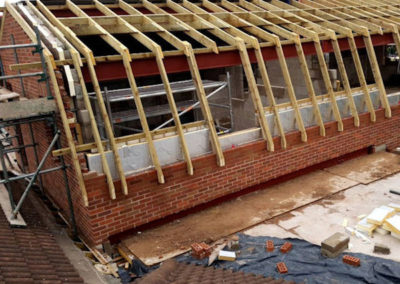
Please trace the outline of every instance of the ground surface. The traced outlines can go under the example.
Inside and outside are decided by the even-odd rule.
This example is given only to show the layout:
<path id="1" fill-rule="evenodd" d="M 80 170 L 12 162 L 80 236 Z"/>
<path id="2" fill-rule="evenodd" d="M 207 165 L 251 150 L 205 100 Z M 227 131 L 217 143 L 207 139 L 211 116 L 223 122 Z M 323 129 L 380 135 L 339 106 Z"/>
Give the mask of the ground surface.
<path id="1" fill-rule="evenodd" d="M 391 203 L 400 203 L 400 196 L 389 193 L 390 188 L 398 190 L 400 186 L 400 173 L 395 175 L 373 182 L 367 185 L 357 185 L 347 190 L 330 196 L 303 208 L 289 212 L 250 229 L 243 233 L 254 236 L 271 236 L 283 238 L 290 237 L 300 238 L 318 245 L 325 239 L 336 232 L 346 233 L 343 224 L 345 218 L 348 222 L 348 226 L 353 227 L 358 223 L 358 216 L 370 213 L 374 208 Z M 390 259 L 400 262 L 400 240 L 395 238 L 390 235 L 381 235 L 376 232 L 369 238 L 370 242 L 366 242 L 355 236 L 350 236 L 350 247 L 348 251 L 362 253 Z M 374 242 L 385 244 L 391 248 L 391 255 L 383 255 L 373 253 Z"/>
<path id="2" fill-rule="evenodd" d="M 305 239 L 313 243 L 318 244 L 326 237 L 338 231 L 343 231 L 343 219 L 347 217 L 350 226 L 355 223 L 354 217 L 363 214 L 368 214 L 374 207 L 396 201 L 400 202 L 400 196 L 394 196 L 387 194 L 391 179 L 397 176 L 378 181 L 376 186 L 372 184 L 364 185 L 400 171 L 399 156 L 384 152 L 358 158 L 341 164 L 332 168 L 316 171 L 312 173 L 269 188 L 252 193 L 162 226 L 133 236 L 124 240 L 124 244 L 138 257 L 147 264 L 153 264 L 188 250 L 191 243 L 199 241 L 215 241 L 228 235 L 254 227 L 246 232 L 250 234 L 283 237 L 293 236 Z M 370 252 L 370 247 L 354 240 L 352 249 L 358 252 Z M 378 183 L 390 182 L 384 186 Z M 252 227 L 266 221 L 263 225 Z"/>

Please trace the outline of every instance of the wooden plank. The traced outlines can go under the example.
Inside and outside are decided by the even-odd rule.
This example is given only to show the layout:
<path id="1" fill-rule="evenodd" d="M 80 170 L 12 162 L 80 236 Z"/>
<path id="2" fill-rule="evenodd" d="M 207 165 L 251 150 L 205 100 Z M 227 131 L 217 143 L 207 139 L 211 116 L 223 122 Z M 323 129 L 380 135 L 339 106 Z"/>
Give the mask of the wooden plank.
<path id="1" fill-rule="evenodd" d="M 385 87 L 383 82 L 375 52 L 370 35 L 363 37 L 370 63 L 373 75 L 378 88 L 380 99 L 382 105 L 385 110 L 385 117 L 390 118 L 391 116 L 391 108 L 389 103 L 388 100 Z"/>
<path id="2" fill-rule="evenodd" d="M 28 1 L 27 4 L 34 13 L 46 24 L 47 28 L 51 30 L 69 49 L 70 54 L 72 59 L 73 65 L 77 73 L 78 79 L 81 86 L 83 100 L 85 105 L 86 110 L 88 110 L 91 126 L 91 131 L 95 141 L 96 146 L 101 157 L 102 166 L 107 180 L 108 188 L 113 190 L 109 192 L 115 192 L 113 180 L 110 171 L 108 163 L 105 156 L 104 150 L 104 146 L 101 140 L 92 108 L 87 91 L 85 82 L 84 82 L 82 73 L 80 65 L 81 63 L 81 59 L 79 54 L 76 50 L 65 38 L 62 32 L 53 26 L 37 9 L 32 3 Z M 79 128 L 75 128 L 78 130 L 80 129 L 80 125 L 78 123 Z M 79 144 L 83 144 L 82 140 Z"/>
<path id="3" fill-rule="evenodd" d="M 217 164 L 221 167 L 225 166 L 225 161 L 222 149 L 216 131 L 210 108 L 207 100 L 205 91 L 202 82 L 200 74 L 194 54 L 190 44 L 187 42 L 185 42 L 186 48 L 185 53 L 187 57 L 191 75 L 194 81 L 196 88 L 196 93 L 201 106 L 202 113 L 205 120 L 208 126 L 212 148 L 217 157 Z"/>
<path id="4" fill-rule="evenodd" d="M 71 159 L 73 164 L 80 189 L 81 189 L 84 206 L 88 206 L 88 199 L 86 189 L 83 178 L 80 165 L 71 131 L 60 92 L 54 69 L 53 68 L 55 67 L 52 61 L 53 60 L 51 55 L 47 48 L 44 45 L 43 55 L 44 53 L 45 60 L 47 67 L 48 74 L 50 78 L 51 83 L 53 87 L 53 93 L 59 112 L 64 129 L 68 145 L 70 149 L 71 153 Z M 32 29 L 22 17 L 16 10 L 14 6 L 11 3 L 7 2 L 5 3 L 7 10 L 10 14 L 17 22 L 21 26 L 32 42 L 37 43 L 36 35 Z"/>
<path id="5" fill-rule="evenodd" d="M 315 42 L 314 40 L 314 45 L 316 50 L 319 63 L 324 83 L 331 101 L 331 106 L 333 111 L 334 117 L 338 124 L 338 131 L 343 131 L 343 124 L 340 113 L 338 108 L 336 99 L 331 82 L 328 70 L 320 42 L 316 40 Z"/>
<path id="6" fill-rule="evenodd" d="M 207 100 L 205 91 L 202 82 L 199 70 L 198 69 L 196 59 L 193 50 L 191 46 L 188 42 L 178 42 L 176 41 L 172 43 L 178 48 L 184 51 L 187 58 L 187 60 L 192 77 L 196 87 L 196 93 L 199 100 L 203 116 L 209 129 L 210 133 L 210 138 L 213 151 L 217 157 L 217 163 L 220 167 L 225 166 L 225 161 L 220 143 L 218 138 L 210 108 Z M 145 0 L 146 8 L 152 11 L 159 11 L 159 8 L 155 7 L 155 5 Z M 172 1 L 167 1 L 167 5 L 171 5 L 175 7 Z M 180 6 L 179 7 L 185 11 L 188 11 Z M 163 9 L 163 14 L 168 14 Z M 203 21 L 200 17 L 199 20 Z"/>
<path id="7" fill-rule="evenodd" d="M 299 36 L 295 33 L 286 31 L 286 32 L 281 33 L 282 28 L 255 15 L 252 15 L 252 19 L 257 20 L 263 24 L 268 25 L 266 28 L 273 31 L 280 36 L 293 41 L 295 43 L 298 56 L 302 72 L 305 80 L 308 93 L 312 103 L 315 117 L 317 123 L 320 127 L 320 132 L 321 136 L 325 136 L 325 129 L 320 110 L 316 101 L 316 97 L 311 78 L 308 69 L 303 49 L 302 48 Z M 289 29 L 298 31 L 304 36 L 315 36 L 315 32 L 310 31 L 306 31 L 302 27 L 295 25 L 290 25 Z M 251 11 L 257 10 L 263 10 L 255 5 L 246 1 L 240 0 L 240 5 L 245 7 Z M 224 0 L 223 5 L 227 7 L 233 11 L 238 11 L 237 6 L 225 0 Z M 261 37 L 265 36 L 266 31 L 261 31 L 259 35 Z M 279 41 L 279 38 L 274 35 L 274 42 Z M 281 19 L 285 22 L 289 22 L 282 18 L 276 17 Z"/>
<path id="8" fill-rule="evenodd" d="M 288 89 L 288 93 L 290 101 L 294 111 L 298 128 L 301 133 L 301 140 L 304 142 L 308 141 L 307 140 L 307 134 L 305 129 L 303 120 L 301 116 L 297 101 L 295 94 L 293 85 L 291 80 L 290 75 L 285 58 L 282 47 L 281 45 L 277 45 L 275 48 L 281 68 L 283 77 L 286 85 Z"/>
<path id="9" fill-rule="evenodd" d="M 276 103 L 272 88 L 267 71 L 266 66 L 263 60 L 262 54 L 260 49 L 257 50 L 255 50 L 255 53 L 257 58 L 259 69 L 261 74 L 264 87 L 269 103 L 273 111 L 276 125 L 278 129 L 281 139 L 281 147 L 284 149 L 288 148 L 287 147 L 287 143 L 284 130 L 281 121 L 278 109 L 276 105 Z M 264 115 L 265 117 L 265 112 Z"/>
<path id="10" fill-rule="evenodd" d="M 320 24 L 325 27 L 333 30 L 341 34 L 345 35 L 348 39 L 349 44 L 354 64 L 361 88 L 363 92 L 365 102 L 368 110 L 370 114 L 370 118 L 372 122 L 376 121 L 376 116 L 375 112 L 370 96 L 368 87 L 366 81 L 361 63 L 357 49 L 352 31 L 350 28 L 326 21 L 326 20 L 317 16 L 311 14 L 305 10 L 302 10 L 302 16 L 311 16 L 321 21 Z M 291 4 L 298 8 L 303 9 L 307 9 L 310 7 L 302 3 L 294 2 Z M 291 8 L 286 4 L 275 0 L 271 2 L 280 7 Z M 321 16 L 326 16 L 326 13 Z"/>
<path id="11" fill-rule="evenodd" d="M 96 93 L 97 98 L 100 110 L 108 137 L 110 142 L 110 145 L 114 155 L 114 158 L 121 183 L 122 190 L 124 194 L 128 194 L 128 188 L 118 149 L 118 145 L 116 144 L 114 134 L 112 129 L 111 124 L 104 102 L 94 67 L 92 64 L 88 64 L 88 69 L 91 76 L 93 86 Z M 101 37 L 109 44 L 119 52 L 120 52 L 123 58 L 124 65 L 126 65 L 126 58 L 124 58 L 127 49 L 122 47 L 120 43 L 103 29 L 93 20 L 77 6 L 73 3 L 71 1 L 67 0 L 66 4 L 69 9 L 78 16 L 87 17 L 90 23 L 95 27 L 102 33 Z M 115 197 L 115 193 L 109 187 L 111 198 L 114 199 Z M 127 64 L 130 64 L 130 59 Z"/>
<path id="12" fill-rule="evenodd" d="M 274 145 L 271 133 L 265 116 L 265 112 L 262 104 L 258 89 L 247 51 L 245 41 L 251 43 L 255 50 L 255 52 L 260 52 L 260 47 L 256 38 L 249 36 L 242 32 L 231 26 L 228 30 L 232 36 L 236 36 L 235 40 L 235 44 L 238 48 L 241 59 L 242 64 L 248 84 L 250 93 L 255 111 L 261 128 L 264 139 L 267 141 L 267 149 L 270 151 L 274 151 Z M 210 10 L 218 11 L 218 6 L 206 0 L 201 3 Z M 188 8 L 197 13 L 202 11 L 198 7 L 193 4 L 186 1 L 185 3 Z M 219 23 L 220 25 L 224 25 L 218 17 L 210 16 L 214 23 Z M 260 53 L 257 57 L 258 61 L 259 59 L 258 64 L 265 64 Z M 250 24 L 243 21 L 241 22 L 247 26 L 253 26 Z M 238 21 L 241 19 L 232 17 Z"/>
<path id="13" fill-rule="evenodd" d="M 137 140 L 145 139 L 145 133 L 140 133 L 118 137 L 116 139 L 116 144 L 126 143 Z M 153 137 L 163 135 L 167 136 L 176 135 L 176 126 L 151 131 Z M 78 144 L 76 148 L 78 152 L 91 151 L 97 152 L 96 143 L 86 143 L 88 144 L 79 145 Z M 204 126 L 205 122 L 203 121 L 196 121 L 198 122 L 190 123 L 182 125 L 183 129 L 187 131 L 191 128 L 194 128 Z M 58 156 L 65 155 L 70 153 L 70 149 L 68 148 L 64 148 L 52 151 L 52 156 Z M 103 146 L 107 145 L 107 140 L 102 141 Z M 158 139 L 153 139 L 156 140 Z M 140 143 L 142 142 L 137 142 Z"/>
<path id="14" fill-rule="evenodd" d="M 7 14 L 7 10 L 5 8 L 3 11 L 2 20 L 1 18 L 0 34 L 0 42 L 2 42 L 3 38 L 3 34 L 5 22 Z"/>
<path id="15" fill-rule="evenodd" d="M 341 77 L 345 92 L 346 95 L 348 99 L 348 103 L 350 108 L 350 111 L 354 119 L 354 124 L 357 128 L 358 127 L 360 126 L 360 122 L 357 109 L 355 105 L 354 98 L 353 98 L 351 89 L 344 63 L 340 48 L 337 39 L 332 39 L 331 41 L 333 48 L 336 60 Z"/>
<path id="16" fill-rule="evenodd" d="M 388 101 L 384 84 L 381 75 L 378 62 L 377 61 L 371 38 L 370 33 L 367 29 L 373 29 L 370 22 L 364 21 L 360 21 L 364 26 L 359 27 L 352 24 L 351 22 L 342 20 L 341 23 L 357 32 L 359 32 L 363 35 L 364 43 L 366 48 L 372 71 L 375 81 L 378 87 L 380 99 L 382 105 L 385 110 L 385 116 L 389 118 L 391 115 L 391 109 Z M 331 10 L 332 14 L 336 15 L 339 18 L 345 18 L 346 14 L 342 12 L 335 10 Z M 308 0 L 302 1 L 307 4 L 312 3 Z M 317 4 L 324 9 L 325 6 L 321 4 Z"/>
<path id="17" fill-rule="evenodd" d="M 147 44 L 155 54 L 157 64 L 160 74 L 163 83 L 166 91 L 167 98 L 177 131 L 181 146 L 182 153 L 187 165 L 187 170 L 189 175 L 193 175 L 193 167 L 186 141 L 184 135 L 181 122 L 178 113 L 175 101 L 169 81 L 162 58 L 163 56 L 160 46 L 151 40 L 147 38 L 148 42 Z M 101 10 L 104 14 L 118 16 L 98 1 L 96 0 L 94 2 L 97 8 L 101 8 Z M 127 28 L 132 32 L 136 32 L 135 31 L 132 26 L 121 18 L 120 21 L 125 24 Z M 143 34 L 139 41 L 145 37 Z"/>
<path id="18" fill-rule="evenodd" d="M 71 30 L 66 29 L 44 5 L 39 0 L 37 3 L 39 9 L 47 18 L 52 24 L 56 26 L 61 33 L 68 39 L 73 42 L 84 56 L 86 58 L 87 64 L 98 101 L 100 107 L 103 120 L 106 125 L 108 120 L 109 121 L 107 113 L 105 109 L 103 98 L 97 81 L 97 77 L 94 71 L 93 60 L 93 53 L 73 34 Z M 71 54 L 74 66 L 77 72 L 82 89 L 82 93 L 85 106 L 88 111 L 93 134 L 97 148 L 100 154 L 104 173 L 106 175 L 109 192 L 112 199 L 116 199 L 114 184 L 104 152 L 104 145 L 99 141 L 101 141 L 96 122 L 90 102 L 87 94 L 85 82 L 84 82 L 80 67 L 80 58 L 75 51 L 71 49 L 72 53 Z M 118 167 L 118 159 L 114 159 L 117 169 Z M 107 133 L 112 135 L 113 138 L 113 132 Z M 104 108 L 101 107 L 103 104 Z"/>
<path id="19" fill-rule="evenodd" d="M 360 84 L 362 88 L 365 102 L 368 110 L 370 114 L 370 118 L 372 122 L 376 122 L 376 116 L 375 112 L 370 95 L 367 85 L 367 84 L 363 70 L 359 56 L 355 42 L 354 37 L 350 36 L 352 37 L 348 37 L 348 41 L 354 64 L 359 81 Z"/>
<path id="20" fill-rule="evenodd" d="M 239 51 L 244 71 L 247 78 L 248 85 L 250 93 L 252 97 L 253 104 L 256 111 L 264 139 L 267 141 L 267 147 L 269 151 L 274 151 L 274 145 L 272 137 L 266 118 L 265 113 L 260 97 L 258 89 L 247 51 L 246 47 L 244 43 L 243 39 L 237 38 L 237 44 Z M 256 57 L 260 59 L 260 55 Z M 259 51 L 259 48 L 254 51 Z M 264 64 L 263 62 L 260 63 Z"/>
<path id="21" fill-rule="evenodd" d="M 309 96 L 312 104 L 315 117 L 315 119 L 320 128 L 320 133 L 321 137 L 326 135 L 324 123 L 322 117 L 316 98 L 316 96 L 311 77 L 308 68 L 307 63 L 301 43 L 299 37 L 295 45 L 301 68 L 306 85 Z"/>

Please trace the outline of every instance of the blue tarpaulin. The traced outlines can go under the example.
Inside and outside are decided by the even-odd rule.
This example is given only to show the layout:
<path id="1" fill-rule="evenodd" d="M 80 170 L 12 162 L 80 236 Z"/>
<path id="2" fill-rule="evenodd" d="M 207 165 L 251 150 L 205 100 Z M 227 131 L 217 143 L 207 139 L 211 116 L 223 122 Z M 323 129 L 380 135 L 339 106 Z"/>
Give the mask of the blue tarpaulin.
<path id="1" fill-rule="evenodd" d="M 343 263 L 342 258 L 343 254 L 334 259 L 326 258 L 321 255 L 320 246 L 314 245 L 301 239 L 282 239 L 271 237 L 254 237 L 240 234 L 240 253 L 238 253 L 236 261 L 231 262 L 227 261 L 215 261 L 214 266 L 229 269 L 236 271 L 241 271 L 288 280 L 292 280 L 297 282 L 312 283 L 377 283 L 381 284 L 392 283 L 400 283 L 400 263 L 394 261 L 358 253 L 348 252 L 344 253 L 360 258 L 361 262 L 361 267 L 356 267 Z M 207 265 L 208 259 L 199 260 L 193 259 L 189 253 L 176 258 L 179 261 Z M 292 250 L 285 254 L 281 253 L 279 249 L 282 244 L 287 241 L 291 242 L 293 246 Z M 277 262 L 284 262 L 288 268 L 288 274 L 279 274 L 276 269 Z M 265 244 L 267 240 L 274 240 L 275 249 L 273 252 L 267 252 L 265 248 Z"/>

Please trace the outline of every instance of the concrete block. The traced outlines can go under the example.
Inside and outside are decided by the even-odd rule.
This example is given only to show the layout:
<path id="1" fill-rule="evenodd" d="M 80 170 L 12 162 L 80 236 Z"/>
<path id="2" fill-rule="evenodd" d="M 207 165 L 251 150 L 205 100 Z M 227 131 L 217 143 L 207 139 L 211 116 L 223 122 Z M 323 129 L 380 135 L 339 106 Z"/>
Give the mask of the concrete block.
<path id="1" fill-rule="evenodd" d="M 337 80 L 337 69 L 330 69 L 328 70 L 329 74 L 331 80 Z"/>
<path id="2" fill-rule="evenodd" d="M 385 152 L 387 148 L 386 144 L 382 144 L 380 145 L 374 145 L 373 148 L 374 152 Z"/>
<path id="3" fill-rule="evenodd" d="M 331 258 L 333 258 L 337 256 L 343 251 L 348 248 L 349 238 L 349 237 L 341 233 L 338 232 L 333 235 L 321 243 L 321 253 L 325 256 Z"/>
<path id="4" fill-rule="evenodd" d="M 90 121 L 89 112 L 86 110 L 79 110 L 78 113 L 78 119 L 81 124 L 86 125 L 90 125 Z"/>
<path id="5" fill-rule="evenodd" d="M 329 251 L 325 249 L 321 248 L 321 253 L 324 257 L 331 258 L 335 258 L 341 254 L 342 252 L 348 248 L 348 246 L 347 244 L 340 247 L 334 252 Z"/>
<path id="6" fill-rule="evenodd" d="M 383 244 L 376 243 L 374 246 L 374 251 L 373 251 L 374 253 L 383 254 L 387 255 L 390 254 L 390 248 L 387 246 Z"/>
<path id="7" fill-rule="evenodd" d="M 272 86 L 272 90 L 275 98 L 277 99 L 279 98 L 283 98 L 287 97 L 287 87 L 283 86 Z"/>

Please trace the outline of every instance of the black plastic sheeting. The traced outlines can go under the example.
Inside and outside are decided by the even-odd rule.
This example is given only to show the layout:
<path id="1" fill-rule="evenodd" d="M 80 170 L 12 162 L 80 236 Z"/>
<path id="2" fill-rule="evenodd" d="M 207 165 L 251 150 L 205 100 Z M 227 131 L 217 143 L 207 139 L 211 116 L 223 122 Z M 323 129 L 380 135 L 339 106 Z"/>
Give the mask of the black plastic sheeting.
<path id="1" fill-rule="evenodd" d="M 392 283 L 400 283 L 400 263 L 390 260 L 380 258 L 358 253 L 345 252 L 344 254 L 348 254 L 360 258 L 361 262 L 361 267 L 355 267 L 342 263 L 342 258 L 343 254 L 334 259 L 324 258 L 320 252 L 320 246 L 314 245 L 301 239 L 282 239 L 271 237 L 255 237 L 239 234 L 240 254 L 237 254 L 237 260 L 232 262 L 216 260 L 213 265 L 217 267 L 238 271 L 238 270 L 259 275 L 270 276 L 276 278 L 281 278 L 290 281 L 309 283 L 377 283 L 381 284 Z M 207 265 L 208 259 L 199 260 L 193 259 L 189 253 L 176 258 L 179 261 Z M 280 247 L 285 241 L 290 241 L 293 245 L 292 250 L 286 254 L 280 252 Z M 276 264 L 283 261 L 288 268 L 288 274 L 279 274 L 276 269 Z M 273 252 L 267 252 L 265 248 L 265 244 L 267 240 L 274 240 L 275 249 Z"/>

